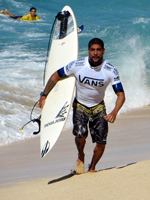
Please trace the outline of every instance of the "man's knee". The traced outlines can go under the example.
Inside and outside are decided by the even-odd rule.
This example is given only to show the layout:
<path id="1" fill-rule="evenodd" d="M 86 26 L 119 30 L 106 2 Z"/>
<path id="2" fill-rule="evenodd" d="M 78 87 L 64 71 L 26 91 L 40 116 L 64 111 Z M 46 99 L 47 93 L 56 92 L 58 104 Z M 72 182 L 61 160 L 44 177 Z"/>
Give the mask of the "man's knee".
<path id="1" fill-rule="evenodd" d="M 83 147 L 85 145 L 86 141 L 86 136 L 85 136 L 81 138 L 75 137 L 75 142 L 78 148 Z"/>
<path id="2" fill-rule="evenodd" d="M 81 137 L 77 137 L 76 135 L 75 140 L 76 142 L 80 143 L 84 143 L 86 140 L 86 136 Z"/>
<path id="3" fill-rule="evenodd" d="M 104 151 L 106 144 L 104 144 L 96 143 L 96 147 L 95 150 L 102 151 Z"/>

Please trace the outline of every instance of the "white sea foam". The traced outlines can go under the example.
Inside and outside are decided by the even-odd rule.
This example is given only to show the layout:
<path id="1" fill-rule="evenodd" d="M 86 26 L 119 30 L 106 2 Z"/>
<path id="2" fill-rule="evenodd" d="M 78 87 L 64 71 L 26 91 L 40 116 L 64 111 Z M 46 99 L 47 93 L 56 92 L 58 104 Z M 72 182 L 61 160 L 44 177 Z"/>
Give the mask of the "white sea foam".
<path id="1" fill-rule="evenodd" d="M 50 30 L 56 15 L 64 5 L 62 1 L 55 4 L 49 1 L 37 2 L 37 13 L 43 21 L 32 23 L 25 22 L 9 19 L 5 16 L 0 15 L 1 20 L 0 29 L 0 71 L 0 131 L 0 146 L 4 145 L 27 138 L 34 137 L 32 133 L 38 129 L 37 124 L 32 123 L 26 126 L 22 131 L 18 129 L 30 120 L 30 113 L 33 106 L 39 98 L 39 94 L 43 89 L 43 74 L 45 63 Z M 87 56 L 87 42 L 94 37 L 99 37 L 104 40 L 106 49 L 104 58 L 118 68 L 126 96 L 126 101 L 119 113 L 124 113 L 134 108 L 138 108 L 150 104 L 150 83 L 149 79 L 150 71 L 150 64 L 149 57 L 150 53 L 149 26 L 150 21 L 149 12 L 146 7 L 142 3 L 142 7 L 135 3 L 132 10 L 131 2 L 126 2 L 126 6 L 119 4 L 121 12 L 118 12 L 115 1 L 109 9 L 106 1 L 103 1 L 99 10 L 99 1 L 97 0 L 93 5 L 91 1 L 81 1 L 81 9 L 70 1 L 70 6 L 73 8 L 77 18 L 78 25 L 84 24 L 84 30 L 79 36 L 79 58 Z M 34 3 L 32 0 L 29 2 L 24 1 L 20 2 L 13 0 L 0 0 L 1 8 L 4 9 L 6 8 L 16 15 L 25 14 L 29 12 L 29 8 Z M 105 100 L 108 114 L 112 110 L 115 104 L 116 96 L 111 86 L 109 86 L 106 91 Z M 72 110 L 71 110 L 66 124 L 65 129 L 72 127 Z M 41 112 L 37 107 L 33 112 L 33 117 L 39 116 Z M 89 6 L 92 8 L 89 13 Z M 19 9 L 24 7 L 23 11 Z M 83 7 L 85 8 L 83 12 Z"/>
<path id="2" fill-rule="evenodd" d="M 137 24 L 141 23 L 146 24 L 150 22 L 150 18 L 138 17 L 140 18 L 137 18 L 133 20 L 133 24 Z"/>

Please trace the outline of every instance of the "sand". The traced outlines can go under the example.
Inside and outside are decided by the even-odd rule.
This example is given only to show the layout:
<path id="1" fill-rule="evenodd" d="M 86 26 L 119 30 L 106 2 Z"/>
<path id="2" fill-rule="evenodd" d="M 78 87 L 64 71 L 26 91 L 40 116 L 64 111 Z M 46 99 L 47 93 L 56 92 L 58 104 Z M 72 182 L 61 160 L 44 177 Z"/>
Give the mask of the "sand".
<path id="1" fill-rule="evenodd" d="M 148 200 L 150 197 L 150 178 L 149 180 L 150 175 L 150 171 L 149 169 L 150 165 L 150 161 L 144 161 L 136 164 L 131 165 L 120 168 L 115 168 L 107 170 L 100 171 L 95 173 L 85 173 L 81 175 L 77 175 L 70 177 L 64 177 L 52 179 L 49 178 L 15 184 L 14 186 L 7 188 L 0 189 L 0 193 L 1 199 L 6 200 L 10 199 L 13 200 L 20 199 L 25 200 L 30 199 L 34 200 L 39 200 L 43 199 L 46 200 L 50 199 L 55 200 L 61 199 L 64 200 L 73 200 L 80 199 L 95 200 L 99 199 L 108 200 L 118 200 L 122 199 L 127 200 Z"/>
<path id="2" fill-rule="evenodd" d="M 118 200 L 135 200 L 148 200 L 150 195 L 150 142 L 149 129 L 150 131 L 150 106 L 146 106 L 146 107 L 134 110 L 125 114 L 119 115 L 115 123 L 109 125 L 109 129 L 108 142 L 103 156 L 96 167 L 97 173 L 86 173 L 79 175 L 69 175 L 74 168 L 77 157 L 77 152 L 71 130 L 64 131 L 55 145 L 52 150 L 45 158 L 40 158 L 39 141 L 39 137 L 18 142 L 0 148 L 0 198 L 3 200 L 14 200 L 19 199 L 23 200 L 27 199 L 38 200 L 43 199 L 45 200 L 50 199 L 54 200 L 63 199 L 67 200 L 82 199 L 96 200 L 98 199 L 109 200 L 113 199 Z M 86 158 L 85 161 L 85 166 L 86 172 L 91 159 L 93 149 L 95 145 L 91 143 L 90 135 L 87 140 L 85 151 Z"/>

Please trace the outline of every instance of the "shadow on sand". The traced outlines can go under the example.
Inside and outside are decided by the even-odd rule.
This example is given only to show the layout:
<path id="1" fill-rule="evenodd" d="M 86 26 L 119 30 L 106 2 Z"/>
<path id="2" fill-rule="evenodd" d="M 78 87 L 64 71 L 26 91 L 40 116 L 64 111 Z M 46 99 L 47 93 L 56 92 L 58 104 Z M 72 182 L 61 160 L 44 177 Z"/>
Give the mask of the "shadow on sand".
<path id="1" fill-rule="evenodd" d="M 115 169 L 113 168 L 119 169 L 124 168 L 137 163 L 138 162 L 134 162 L 132 163 L 127 164 L 120 166 L 116 166 L 108 168 L 103 169 L 96 171 L 98 172 L 106 170 Z"/>
<path id="2" fill-rule="evenodd" d="M 71 173 L 69 174 L 56 179 L 54 179 L 48 182 L 48 184 L 50 184 L 62 181 L 70 178 L 75 175 L 77 175 L 75 171 L 71 171 Z"/>
<path id="3" fill-rule="evenodd" d="M 75 171 L 71 171 L 71 173 L 69 174 L 56 179 L 54 179 L 48 182 L 48 184 L 52 184 L 58 182 L 68 179 L 74 176 L 74 175 L 78 175 Z M 119 169 L 124 168 L 137 163 L 138 162 L 132 162 L 134 163 L 130 163 L 125 165 L 120 166 L 116 166 L 108 168 L 103 169 L 96 171 L 98 172 L 106 170 L 115 169 L 113 168 Z"/>

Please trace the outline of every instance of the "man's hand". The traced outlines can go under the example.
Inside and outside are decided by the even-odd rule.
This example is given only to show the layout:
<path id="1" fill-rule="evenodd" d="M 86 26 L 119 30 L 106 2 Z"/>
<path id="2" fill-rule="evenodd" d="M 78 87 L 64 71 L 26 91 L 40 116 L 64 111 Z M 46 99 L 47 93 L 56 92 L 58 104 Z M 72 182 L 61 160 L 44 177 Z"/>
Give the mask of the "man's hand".
<path id="1" fill-rule="evenodd" d="M 61 78 L 58 73 L 58 71 L 57 71 L 53 74 L 52 75 L 49 79 L 43 92 L 47 96 L 49 93 L 54 87 L 59 80 L 61 80 Z M 41 109 L 42 110 L 45 104 L 46 98 L 45 96 L 42 96 L 40 97 L 39 106 Z"/>
<path id="2" fill-rule="evenodd" d="M 45 104 L 46 98 L 45 96 L 42 96 L 40 97 L 39 106 L 41 109 L 42 110 Z"/>
<path id="3" fill-rule="evenodd" d="M 116 113 L 112 111 L 110 114 L 104 116 L 104 117 L 106 120 L 107 121 L 111 123 L 114 123 L 115 119 L 116 119 L 117 113 Z"/>
<path id="4" fill-rule="evenodd" d="M 116 104 L 114 110 L 109 114 L 103 117 L 109 122 L 112 123 L 114 123 L 115 120 L 118 112 L 124 103 L 125 101 L 125 93 L 123 92 L 119 92 L 115 94 L 117 95 L 117 97 Z"/>

